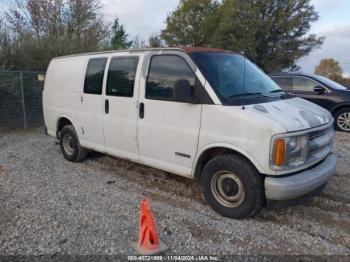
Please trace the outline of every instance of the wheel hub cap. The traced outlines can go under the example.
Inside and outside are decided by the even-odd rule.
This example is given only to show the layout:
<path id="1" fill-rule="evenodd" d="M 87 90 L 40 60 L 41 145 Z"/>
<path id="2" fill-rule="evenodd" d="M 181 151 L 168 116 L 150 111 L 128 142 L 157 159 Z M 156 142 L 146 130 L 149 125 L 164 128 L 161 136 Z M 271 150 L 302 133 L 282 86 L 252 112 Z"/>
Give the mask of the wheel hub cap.
<path id="1" fill-rule="evenodd" d="M 340 128 L 341 129 L 345 131 L 350 131 L 350 112 L 345 112 L 341 114 L 340 114 L 337 119 L 337 123 Z"/>
<path id="2" fill-rule="evenodd" d="M 221 204 L 225 206 L 230 208 L 239 206 L 243 201 L 245 197 L 245 193 L 242 181 L 236 175 L 231 172 L 227 171 L 221 171 L 214 174 L 211 183 L 211 190 L 216 200 Z"/>
<path id="3" fill-rule="evenodd" d="M 225 195 L 229 196 L 233 196 L 237 193 L 238 189 L 237 183 L 233 180 L 228 178 L 225 178 L 222 183 L 223 183 L 223 190 L 225 194 Z"/>
<path id="4" fill-rule="evenodd" d="M 63 142 L 63 147 L 66 153 L 66 154 L 71 155 L 73 154 L 74 150 L 74 143 L 73 139 L 71 135 L 66 133 L 65 135 L 64 133 Z"/>

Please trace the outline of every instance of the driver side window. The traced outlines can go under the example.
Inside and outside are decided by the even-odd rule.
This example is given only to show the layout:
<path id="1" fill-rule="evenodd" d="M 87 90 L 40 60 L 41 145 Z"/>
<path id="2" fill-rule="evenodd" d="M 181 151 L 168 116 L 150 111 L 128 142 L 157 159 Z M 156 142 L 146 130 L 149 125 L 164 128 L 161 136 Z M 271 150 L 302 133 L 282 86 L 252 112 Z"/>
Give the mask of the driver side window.
<path id="1" fill-rule="evenodd" d="M 319 85 L 318 83 L 308 78 L 302 77 L 293 77 L 293 90 L 302 91 L 306 91 L 313 92 L 315 86 Z"/>
<path id="2" fill-rule="evenodd" d="M 146 88 L 146 99 L 162 100 L 178 102 L 182 102 L 186 100 L 190 100 L 193 96 L 195 87 L 196 77 L 192 70 L 184 60 L 183 58 L 173 55 L 156 55 L 152 57 L 150 65 Z"/>

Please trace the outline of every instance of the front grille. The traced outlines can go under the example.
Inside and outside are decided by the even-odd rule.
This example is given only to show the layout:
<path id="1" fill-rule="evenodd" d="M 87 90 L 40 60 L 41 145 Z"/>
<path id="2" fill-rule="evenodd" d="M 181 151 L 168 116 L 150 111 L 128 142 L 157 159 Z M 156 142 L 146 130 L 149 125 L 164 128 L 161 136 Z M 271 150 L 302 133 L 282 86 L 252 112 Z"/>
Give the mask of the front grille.
<path id="1" fill-rule="evenodd" d="M 308 145 L 309 143 L 308 157 L 308 161 L 312 162 L 315 161 L 320 160 L 324 158 L 330 153 L 332 149 L 332 145 L 334 137 L 334 130 L 333 126 L 329 126 L 331 127 L 326 127 L 325 129 L 314 131 L 310 133 L 309 134 Z"/>
<path id="2" fill-rule="evenodd" d="M 321 136 L 325 134 L 327 130 L 328 129 L 322 129 L 324 130 L 320 130 L 312 132 L 309 134 L 309 140 L 311 140 Z"/>

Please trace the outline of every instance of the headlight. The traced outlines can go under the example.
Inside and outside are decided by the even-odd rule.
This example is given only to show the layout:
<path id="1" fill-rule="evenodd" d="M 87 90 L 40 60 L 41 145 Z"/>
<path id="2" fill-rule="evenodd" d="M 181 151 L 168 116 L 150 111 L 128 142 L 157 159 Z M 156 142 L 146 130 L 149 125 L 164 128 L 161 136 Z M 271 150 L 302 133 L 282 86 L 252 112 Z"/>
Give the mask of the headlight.
<path id="1" fill-rule="evenodd" d="M 306 162 L 308 153 L 308 134 L 304 135 L 293 136 L 283 135 L 278 135 L 272 139 L 270 161 L 271 167 L 275 170 L 284 170 L 293 169 L 303 165 Z"/>

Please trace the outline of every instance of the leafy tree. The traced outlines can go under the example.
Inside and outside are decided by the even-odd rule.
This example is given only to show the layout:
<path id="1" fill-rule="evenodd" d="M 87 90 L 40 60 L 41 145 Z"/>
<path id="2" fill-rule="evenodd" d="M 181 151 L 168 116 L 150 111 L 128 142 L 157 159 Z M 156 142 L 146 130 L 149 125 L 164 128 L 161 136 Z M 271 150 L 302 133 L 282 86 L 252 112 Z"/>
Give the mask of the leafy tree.
<path id="1" fill-rule="evenodd" d="M 127 41 L 128 35 L 125 30 L 123 25 L 119 23 L 119 19 L 117 17 L 114 21 L 112 28 L 112 32 L 111 47 L 113 49 L 125 49 L 129 48 L 132 44 L 134 42 L 130 41 Z"/>
<path id="2" fill-rule="evenodd" d="M 150 34 L 149 41 L 149 47 L 154 48 L 162 47 L 163 46 L 162 41 L 159 35 L 155 33 L 154 32 L 151 36 Z"/>
<path id="3" fill-rule="evenodd" d="M 161 37 L 170 45 L 203 46 L 223 48 L 243 53 L 251 59 L 267 72 L 279 71 L 283 69 L 299 69 L 295 63 L 298 59 L 308 54 L 314 49 L 320 47 L 324 39 L 308 32 L 312 23 L 318 20 L 318 15 L 311 4 L 311 0 L 252 0 L 248 1 L 234 0 L 224 0 L 220 2 L 212 1 L 181 0 L 177 9 L 168 16 L 166 29 L 162 31 Z"/>
<path id="4" fill-rule="evenodd" d="M 210 35 L 213 31 L 215 24 L 213 21 L 215 17 L 213 16 L 216 10 L 218 5 L 216 1 L 208 0 L 181 0 L 176 10 L 171 13 L 168 16 L 166 20 L 166 28 L 161 33 L 161 38 L 164 39 L 169 46 L 207 46 Z"/>
<path id="5" fill-rule="evenodd" d="M 296 69 L 295 62 L 298 59 L 308 54 L 315 48 L 320 47 L 324 39 L 313 34 L 307 35 L 312 23 L 318 20 L 319 16 L 310 2 L 312 0 L 253 0 L 249 1 L 229 0 L 224 0 L 217 14 L 220 18 L 220 22 L 216 31 L 212 42 L 215 46 L 243 52 L 263 69 L 268 72 L 279 71 L 283 69 L 292 68 Z"/>
<path id="6" fill-rule="evenodd" d="M 339 64 L 339 62 L 332 58 L 327 58 L 321 60 L 318 66 L 315 67 L 315 74 L 324 76 L 338 82 L 340 82 L 342 81 L 342 77 L 343 71 Z"/>

